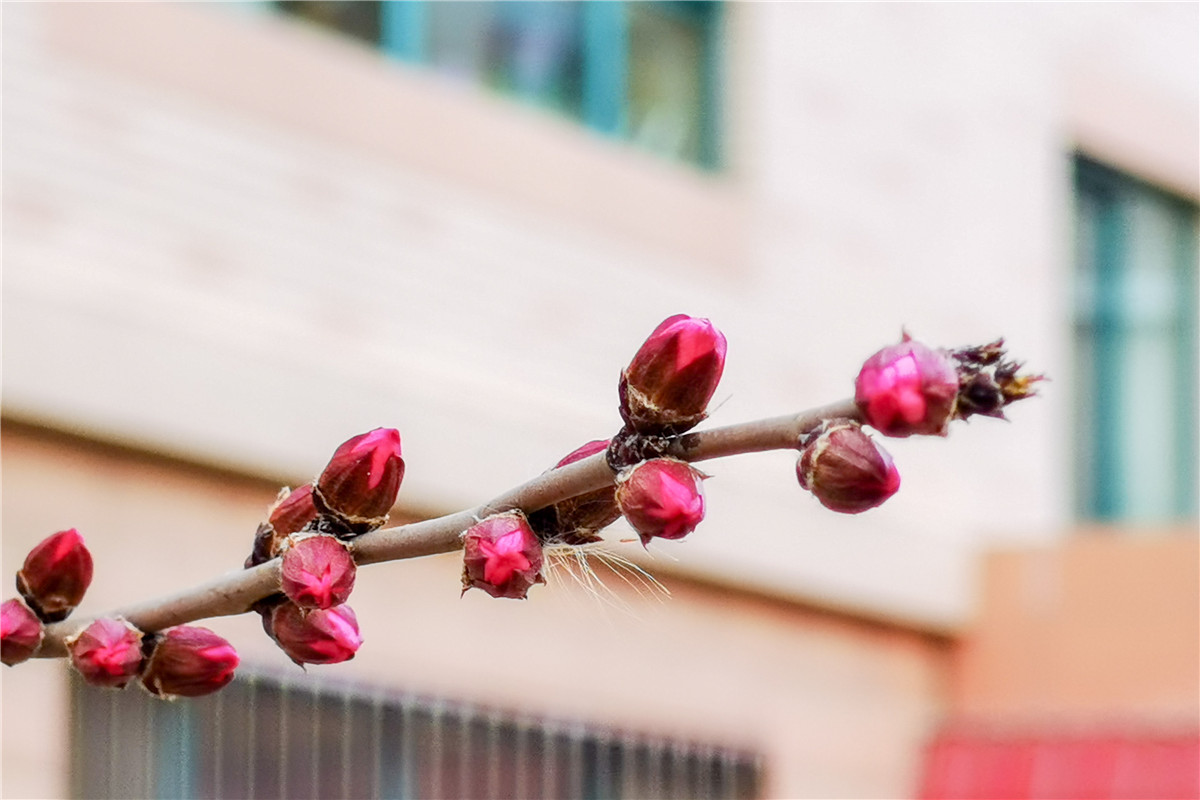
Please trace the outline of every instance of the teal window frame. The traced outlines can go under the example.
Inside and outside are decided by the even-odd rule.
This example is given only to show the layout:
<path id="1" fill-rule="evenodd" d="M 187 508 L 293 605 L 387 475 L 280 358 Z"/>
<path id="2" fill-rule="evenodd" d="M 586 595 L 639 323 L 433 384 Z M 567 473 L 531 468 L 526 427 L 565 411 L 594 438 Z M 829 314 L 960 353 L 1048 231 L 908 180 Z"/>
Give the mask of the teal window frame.
<path id="1" fill-rule="evenodd" d="M 581 122 L 590 129 L 616 139 L 627 139 L 630 135 L 626 110 L 629 105 L 630 67 L 629 63 L 630 31 L 629 3 L 624 0 L 577 0 L 581 9 L 583 66 Z M 702 103 L 697 160 L 685 159 L 707 170 L 718 170 L 722 164 L 721 130 L 722 110 L 721 76 L 723 72 L 722 47 L 725 19 L 724 3 L 706 0 L 640 0 L 663 14 L 686 19 L 702 29 L 704 57 L 701 66 Z M 397 0 L 379 3 L 380 50 L 389 57 L 412 64 L 427 64 L 429 57 L 428 44 L 430 0 Z"/>
<path id="2" fill-rule="evenodd" d="M 1076 294 L 1080 304 L 1075 317 L 1078 380 L 1075 387 L 1077 476 L 1075 509 L 1081 518 L 1101 521 L 1154 523 L 1194 519 L 1197 515 L 1198 400 L 1197 395 L 1197 206 L 1078 153 L 1074 159 L 1077 236 Z M 1170 393 L 1175 419 L 1154 421 L 1170 427 L 1173 449 L 1158 466 L 1162 479 L 1169 482 L 1170 506 L 1147 518 L 1136 510 L 1124 478 L 1128 456 L 1122 443 L 1138 433 L 1130 427 L 1138 423 L 1122 399 L 1121 384 L 1129 379 L 1127 349 L 1135 329 L 1127 306 L 1132 274 L 1139 268 L 1131 253 L 1134 203 L 1151 199 L 1160 211 L 1160 221 L 1169 229 L 1172 283 L 1170 295 L 1174 304 L 1168 324 L 1174 344 L 1173 373 L 1162 391 Z"/>

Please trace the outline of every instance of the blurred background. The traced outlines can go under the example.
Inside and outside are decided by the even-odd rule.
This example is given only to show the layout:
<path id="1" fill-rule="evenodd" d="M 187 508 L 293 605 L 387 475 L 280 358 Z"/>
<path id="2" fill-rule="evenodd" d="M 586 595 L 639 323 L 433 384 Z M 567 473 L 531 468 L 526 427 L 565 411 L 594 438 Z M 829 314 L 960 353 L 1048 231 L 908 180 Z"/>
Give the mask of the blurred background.
<path id="1" fill-rule="evenodd" d="M 79 527 L 97 560 L 85 615 L 193 585 L 239 566 L 277 488 L 309 480 L 343 439 L 380 425 L 401 429 L 408 469 L 394 521 L 469 508 L 537 474 L 583 442 L 616 432 L 616 377 L 646 335 L 671 313 L 710 317 L 730 340 L 712 425 L 795 411 L 849 396 L 860 361 L 907 330 L 934 345 L 978 344 L 1003 334 L 1016 355 L 1051 376 L 1040 399 L 1011 408 L 1012 422 L 959 423 L 946 441 L 889 440 L 905 487 L 886 506 L 852 518 L 829 514 L 796 485 L 793 454 L 775 452 L 710 463 L 707 522 L 687 540 L 641 550 L 621 522 L 609 532 L 610 550 L 635 564 L 562 565 L 521 604 L 460 591 L 454 554 L 364 569 L 353 600 L 367 642 L 354 662 L 301 672 L 267 641 L 253 615 L 209 621 L 243 653 L 239 681 L 212 698 L 174 703 L 81 687 L 58 660 L 3 671 L 3 790 L 6 797 L 1197 797 L 1200 793 L 1200 551 L 1197 533 L 1197 218 L 1200 91 L 1196 4 L 754 4 L 706 2 L 254 2 L 213 4 L 5 4 L 3 11 L 3 573 L 12 575 L 31 546 L 56 530 Z"/>

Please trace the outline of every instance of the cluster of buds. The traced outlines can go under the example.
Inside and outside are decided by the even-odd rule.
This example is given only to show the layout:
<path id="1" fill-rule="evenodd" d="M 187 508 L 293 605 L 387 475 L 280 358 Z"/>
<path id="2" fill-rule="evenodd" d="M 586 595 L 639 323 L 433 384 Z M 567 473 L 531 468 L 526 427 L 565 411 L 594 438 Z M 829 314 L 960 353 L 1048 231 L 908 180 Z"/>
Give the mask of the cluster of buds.
<path id="1" fill-rule="evenodd" d="M 148 636 L 122 618 L 100 618 L 65 641 L 72 665 L 85 681 L 92 685 L 120 689 L 139 676 L 142 684 L 153 695 L 166 699 L 203 696 L 219 690 L 232 681 L 240 658 L 230 643 L 207 628 L 195 626 L 176 626 Z"/>
<path id="2" fill-rule="evenodd" d="M 163 697 L 206 695 L 230 683 L 240 659 L 229 642 L 203 627 L 179 626 L 149 636 L 122 618 L 100 618 L 63 640 L 72 665 L 87 684 L 120 689 L 138 677 L 151 693 Z M 44 623 L 64 620 L 81 601 L 93 577 L 93 560 L 78 532 L 74 528 L 51 535 L 32 549 L 18 574 L 16 583 L 24 601 L 13 598 L 0 607 L 0 646 L 4 664 L 11 666 L 29 659 L 36 652 L 44 636 Z"/>
<path id="3" fill-rule="evenodd" d="M 463 535 L 464 563 L 462 578 L 463 592 L 471 588 L 481 589 L 493 597 L 502 598 L 525 599 L 530 588 L 537 583 L 546 583 L 542 574 L 543 558 L 543 546 L 523 512 L 513 511 L 490 516 L 469 528 Z"/>
<path id="4" fill-rule="evenodd" d="M 378 428 L 342 442 L 316 480 L 293 490 L 283 490 L 256 533 L 253 549 L 245 564 L 246 569 L 281 556 L 281 593 L 261 600 L 252 607 L 262 616 L 264 630 L 296 664 L 332 664 L 352 659 L 362 642 L 355 613 L 346 603 L 355 583 L 356 565 L 346 541 L 384 525 L 397 496 L 405 471 L 399 431 L 389 428 Z"/>

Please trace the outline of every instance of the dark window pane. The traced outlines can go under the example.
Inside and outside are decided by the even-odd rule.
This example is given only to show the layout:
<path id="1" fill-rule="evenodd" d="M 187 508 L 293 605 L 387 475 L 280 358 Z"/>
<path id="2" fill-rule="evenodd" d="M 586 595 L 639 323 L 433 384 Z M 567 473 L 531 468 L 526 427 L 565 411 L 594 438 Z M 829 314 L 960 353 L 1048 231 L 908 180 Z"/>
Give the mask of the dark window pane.
<path id="1" fill-rule="evenodd" d="M 380 3 L 366 0 L 281 0 L 278 4 L 281 10 L 290 15 L 304 19 L 321 26 L 338 31 L 372 44 L 378 43 L 380 39 Z"/>

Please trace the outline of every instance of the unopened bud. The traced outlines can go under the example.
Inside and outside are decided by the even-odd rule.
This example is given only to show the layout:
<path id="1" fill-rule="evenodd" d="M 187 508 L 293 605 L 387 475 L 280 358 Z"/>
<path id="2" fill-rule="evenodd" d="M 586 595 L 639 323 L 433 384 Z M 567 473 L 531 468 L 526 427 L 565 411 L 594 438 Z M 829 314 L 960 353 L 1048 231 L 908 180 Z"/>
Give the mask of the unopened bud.
<path id="1" fill-rule="evenodd" d="M 281 493 L 282 497 L 270 510 L 268 520 L 278 537 L 282 538 L 302 530 L 306 525 L 317 517 L 318 513 L 313 501 L 311 484 L 305 484 L 285 494 Z"/>
<path id="2" fill-rule="evenodd" d="M 856 380 L 855 400 L 865 422 L 887 436 L 906 437 L 914 434 L 945 435 L 950 421 L 954 416 L 959 388 L 959 379 L 954 358 L 945 351 L 935 350 L 905 335 L 901 343 L 882 349 L 865 361 Z"/>
<path id="3" fill-rule="evenodd" d="M 840 513 L 859 513 L 880 505 L 893 495 L 900 487 L 900 477 L 889 454 L 855 423 L 847 420 L 828 422 L 807 438 L 797 464 L 797 473 L 801 486 L 809 490 L 825 507 Z"/>
<path id="4" fill-rule="evenodd" d="M 641 538 L 643 544 L 647 545 L 652 538 L 679 539 L 692 532 L 705 516 L 705 504 L 702 492 L 702 481 L 706 476 L 686 462 L 668 458 L 646 460 L 623 473 L 617 480 L 616 499 L 622 513 Z"/>
<path id="5" fill-rule="evenodd" d="M 406 466 L 402 457 L 400 435 L 396 429 L 379 428 L 350 439 L 338 447 L 316 483 L 313 499 L 318 512 L 335 515 L 355 533 L 365 532 L 383 524 L 389 510 L 394 505 Z"/>
<path id="6" fill-rule="evenodd" d="M 92 685 L 119 688 L 124 686 L 139 674 L 143 659 L 142 646 L 143 633 L 122 619 L 103 618 L 94 621 L 88 627 L 65 642 L 73 665 L 87 683 Z"/>
<path id="7" fill-rule="evenodd" d="M 363 641 L 354 612 L 348 605 L 340 605 L 327 609 L 306 611 L 290 602 L 285 602 L 272 609 L 269 631 L 281 649 L 297 664 L 330 664 L 339 663 L 352 659 Z"/>
<path id="8" fill-rule="evenodd" d="M 335 537 L 324 535 L 312 535 L 293 540 L 283 556 L 281 570 L 283 592 L 295 603 L 303 608 L 327 609 L 346 602 L 353 588 L 356 575 L 356 566 L 353 558 L 346 546 Z"/>
<path id="9" fill-rule="evenodd" d="M 708 403 L 715 391 L 723 371 L 727 347 L 725 337 L 706 319 L 675 315 L 665 320 L 652 332 L 623 373 L 620 384 L 620 408 L 623 420 L 638 433 L 678 433 L 688 430 L 704 419 Z"/>
<path id="10" fill-rule="evenodd" d="M 93 560 L 76 528 L 54 533 L 31 550 L 17 576 L 17 588 L 31 610 L 44 622 L 55 622 L 66 618 L 82 600 L 93 576 Z"/>
<path id="11" fill-rule="evenodd" d="M 30 658 L 40 645 L 44 632 L 42 624 L 35 614 L 24 605 L 19 599 L 13 598 L 0 605 L 0 659 L 5 665 L 12 666 Z"/>
<path id="12" fill-rule="evenodd" d="M 195 626 L 177 626 L 163 631 L 156 636 L 154 646 L 142 676 L 142 683 L 152 694 L 165 698 L 203 696 L 221 689 L 233 680 L 235 671 L 240 662 L 238 654 L 230 643 L 207 628 Z"/>
<path id="13" fill-rule="evenodd" d="M 463 534 L 464 548 L 463 591 L 478 587 L 493 597 L 524 599 L 532 585 L 545 582 L 541 572 L 543 561 L 542 545 L 523 514 L 519 510 L 491 516 L 471 527 Z"/>

